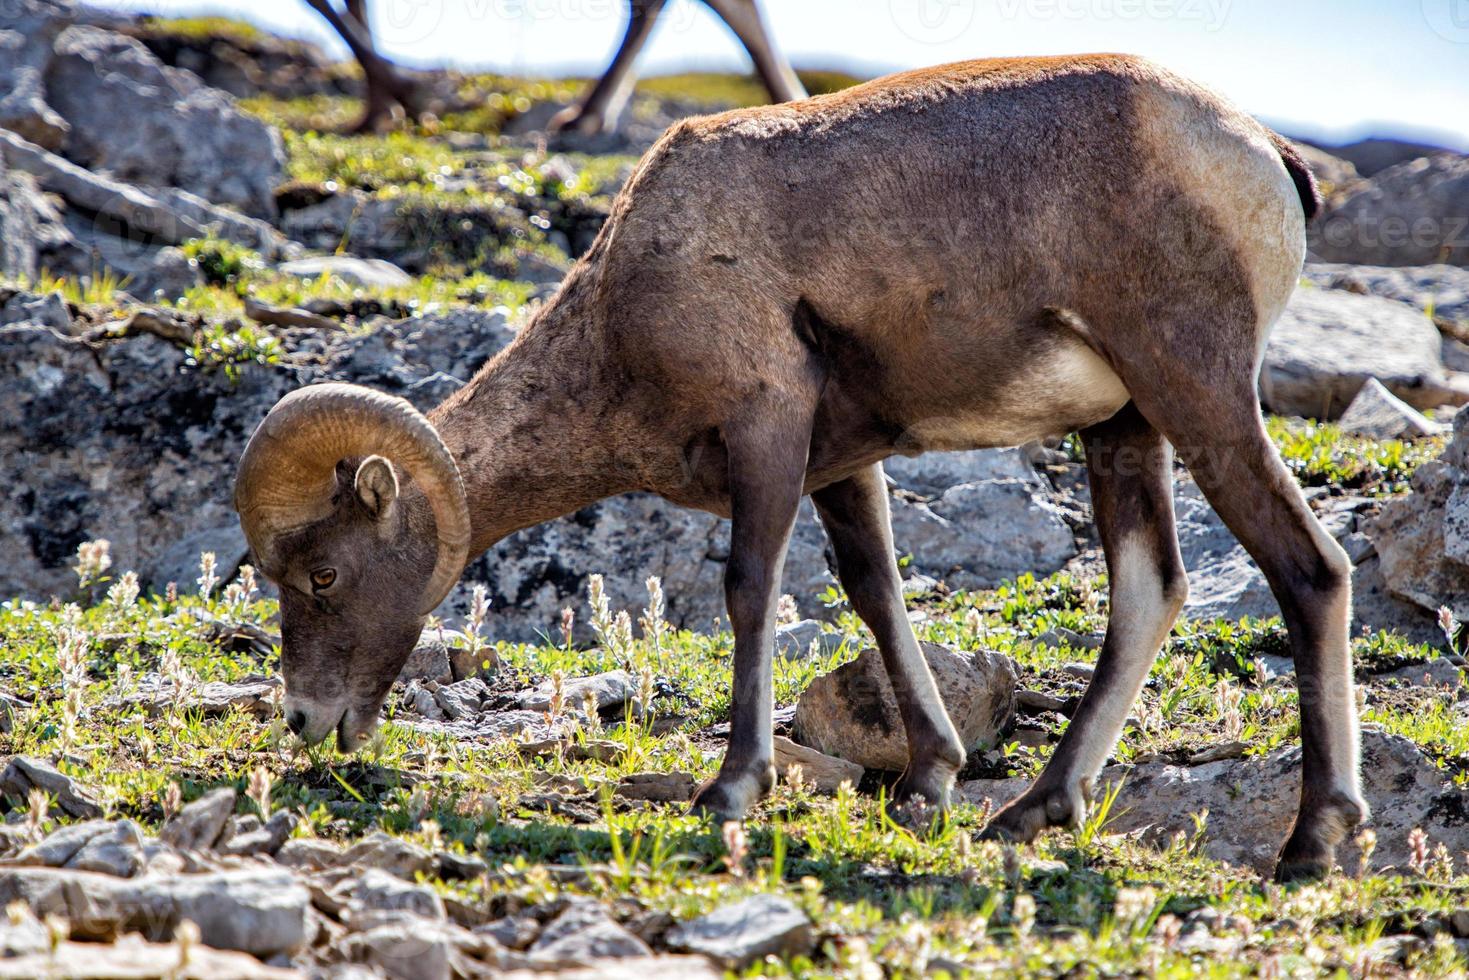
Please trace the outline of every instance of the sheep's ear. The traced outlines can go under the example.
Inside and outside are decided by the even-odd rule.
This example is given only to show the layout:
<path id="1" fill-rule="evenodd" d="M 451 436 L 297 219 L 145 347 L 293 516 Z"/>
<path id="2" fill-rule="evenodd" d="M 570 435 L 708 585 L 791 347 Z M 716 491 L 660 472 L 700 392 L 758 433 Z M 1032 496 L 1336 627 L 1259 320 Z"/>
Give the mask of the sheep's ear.
<path id="1" fill-rule="evenodd" d="M 399 485 L 393 466 L 386 458 L 374 455 L 366 458 L 357 469 L 354 484 L 358 496 L 362 503 L 377 520 L 382 521 L 390 514 L 399 493 Z"/>

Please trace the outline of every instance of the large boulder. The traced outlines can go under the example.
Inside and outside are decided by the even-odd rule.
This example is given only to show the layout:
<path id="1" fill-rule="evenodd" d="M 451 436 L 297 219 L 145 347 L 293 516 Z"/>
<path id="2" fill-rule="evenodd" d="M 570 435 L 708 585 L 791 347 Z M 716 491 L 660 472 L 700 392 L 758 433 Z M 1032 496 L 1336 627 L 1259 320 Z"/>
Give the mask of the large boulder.
<path id="1" fill-rule="evenodd" d="M 1122 785 L 1106 826 L 1108 833 L 1137 834 L 1163 848 L 1177 835 L 1195 833 L 1194 815 L 1208 810 L 1203 851 L 1210 858 L 1269 874 L 1288 833 L 1299 803 L 1301 748 L 1295 746 L 1273 750 L 1267 755 L 1182 766 L 1158 762 L 1110 766 L 1098 777 L 1097 786 Z M 1413 828 L 1422 828 L 1432 843 L 1444 843 L 1455 856 L 1469 848 L 1469 815 L 1463 791 L 1407 738 L 1368 728 L 1361 735 L 1363 790 L 1378 840 L 1370 862 L 1373 870 L 1398 869 L 1407 872 L 1410 854 L 1408 837 Z M 977 804 L 989 799 L 998 808 L 1027 788 L 1028 779 L 970 781 L 958 787 L 961 798 Z M 1361 854 L 1349 844 L 1338 855 L 1348 873 L 1355 872 Z"/>
<path id="2" fill-rule="evenodd" d="M 72 937 L 109 941 L 126 932 L 140 931 L 151 941 L 171 941 L 180 922 L 188 919 L 198 926 L 203 944 L 219 948 L 238 950 L 263 957 L 292 952 L 307 944 L 313 930 L 308 914 L 311 902 L 309 890 L 284 869 L 258 867 L 201 874 L 149 875 L 126 880 L 101 873 L 68 868 L 24 867 L 8 869 L 0 878 L 0 903 L 22 902 L 37 916 L 58 915 L 70 922 Z"/>
<path id="3" fill-rule="evenodd" d="M 287 337 L 287 343 L 312 359 L 310 365 L 244 366 L 236 373 L 192 366 L 183 347 L 149 334 L 105 341 L 94 349 L 61 336 L 43 323 L 23 322 L 0 328 L 0 454 L 7 478 L 0 490 L 0 545 L 8 556 L 0 570 L 0 594 L 69 595 L 76 583 L 70 567 L 79 542 L 96 538 L 109 538 L 117 566 L 138 571 L 146 586 L 161 590 L 167 582 L 192 583 L 200 551 L 215 551 L 226 570 L 245 558 L 245 544 L 230 502 L 235 468 L 248 435 L 283 394 L 316 380 L 356 380 L 415 399 L 424 408 L 455 390 L 510 334 L 501 315 L 482 313 L 464 319 L 415 318 L 359 338 L 326 338 L 301 332 Z"/>
<path id="4" fill-rule="evenodd" d="M 1044 575 L 1057 571 L 1078 553 L 1076 535 L 1069 522 L 1077 517 L 1061 504 L 1048 482 L 1032 472 L 1025 478 L 988 479 L 950 487 L 934 500 L 924 501 L 896 495 L 891 502 L 892 529 L 898 554 L 912 557 L 912 570 L 942 581 L 952 588 L 991 588 L 1026 571 Z"/>
<path id="5" fill-rule="evenodd" d="M 1339 417 L 1370 377 L 1376 378 L 1398 397 L 1420 410 L 1469 400 L 1469 387 L 1443 369 L 1440 333 L 1429 318 L 1389 299 L 1330 289 L 1299 288 L 1270 335 L 1260 379 L 1261 399 L 1270 412 L 1328 420 Z"/>
<path id="6" fill-rule="evenodd" d="M 182 187 L 213 202 L 232 205 L 250 214 L 267 215 L 273 212 L 273 189 L 283 173 L 283 154 L 278 135 L 270 127 L 240 112 L 229 95 L 204 86 L 194 74 L 164 67 L 139 41 L 97 28 L 78 24 L 57 37 L 54 59 L 46 71 L 47 99 L 71 127 L 61 151 L 74 162 L 144 186 L 158 185 Z"/>
<path id="7" fill-rule="evenodd" d="M 54 41 L 74 22 L 74 7 L 70 0 L 9 0 L 0 11 L 0 126 L 48 149 L 59 149 L 70 131 L 70 125 L 46 100 L 44 73 L 52 58 Z"/>
<path id="8" fill-rule="evenodd" d="M 1421 466 L 1412 478 L 1413 493 L 1388 502 L 1366 528 L 1380 558 L 1382 578 L 1394 594 L 1431 612 L 1446 606 L 1462 621 L 1469 621 L 1469 411 L 1455 415 L 1452 439 L 1439 459 Z"/>
<path id="9" fill-rule="evenodd" d="M 1039 479 L 1034 467 L 1021 450 L 1012 448 L 953 452 L 930 452 L 915 456 L 894 456 L 884 461 L 883 468 L 890 480 L 903 489 L 929 497 L 938 497 L 954 486 L 994 481 L 1020 481 L 1033 482 Z"/>
<path id="10" fill-rule="evenodd" d="M 1312 228 L 1309 243 L 1314 254 L 1325 261 L 1378 266 L 1417 266 L 1438 263 L 1469 266 L 1469 157 L 1451 153 L 1438 153 L 1395 165 L 1379 173 L 1327 212 Z"/>
<path id="11" fill-rule="evenodd" d="M 1279 614 L 1279 606 L 1257 565 L 1209 504 L 1193 480 L 1180 479 L 1175 484 L 1175 518 L 1180 548 L 1189 581 L 1189 596 L 1183 612 L 1185 618 L 1206 621 L 1216 619 L 1236 620 L 1245 617 L 1263 618 Z"/>
<path id="12" fill-rule="evenodd" d="M 272 128 L 238 110 L 230 96 L 204 85 L 194 74 L 165 66 L 136 39 L 78 21 L 76 6 L 62 0 L 16 0 L 0 9 L 0 104 L 0 125 L 89 169 L 104 171 L 120 180 L 149 187 L 177 187 L 257 216 L 274 214 L 273 188 L 283 175 L 284 159 L 278 135 Z"/>
<path id="13" fill-rule="evenodd" d="M 723 579 L 729 552 L 729 522 L 706 513 L 677 507 L 649 494 L 628 494 L 596 503 L 575 513 L 513 534 L 471 563 L 461 583 L 446 601 L 445 610 L 460 616 L 469 607 L 473 582 L 489 585 L 492 612 L 491 627 L 497 637 L 528 641 L 557 633 L 562 608 L 584 608 L 587 582 L 591 574 L 605 573 L 607 594 L 613 609 L 623 608 L 635 612 L 648 603 L 644 582 L 649 575 L 659 575 L 666 597 L 669 623 L 705 632 L 725 617 Z M 816 597 L 835 581 L 825 555 L 826 539 L 808 500 L 802 504 L 785 563 L 782 591 L 795 597 L 803 613 L 826 613 Z M 586 615 L 577 615 L 578 636 L 588 638 Z"/>
<path id="14" fill-rule="evenodd" d="M 794 720 L 795 741 L 822 752 L 870 768 L 898 772 L 907 767 L 908 753 L 898 702 L 878 649 L 865 649 L 857 658 L 816 679 L 800 697 Z M 967 752 L 994 746 L 1015 711 L 1016 667 L 1008 656 L 984 650 L 962 654 L 933 643 L 920 644 L 948 713 Z"/>
<path id="15" fill-rule="evenodd" d="M 226 571 L 246 558 L 246 546 L 230 501 L 235 469 L 247 437 L 279 397 L 304 383 L 344 379 L 405 396 L 425 410 L 449 395 L 514 335 L 497 312 L 461 310 L 401 321 L 362 335 L 324 337 L 297 330 L 284 336 L 300 358 L 274 367 L 244 366 L 234 376 L 189 365 L 185 349 L 153 335 L 129 336 L 91 348 L 58 335 L 52 324 L 25 319 L 0 329 L 0 456 L 7 479 L 0 488 L 0 594 L 42 597 L 72 593 L 75 549 L 85 539 L 109 538 L 116 567 L 137 570 L 147 588 L 162 590 L 167 582 L 193 583 L 200 551 L 215 551 Z M 584 604 L 587 576 L 604 572 L 613 606 L 636 610 L 647 603 L 643 583 L 649 574 L 663 577 L 672 623 L 706 630 L 723 611 L 722 578 L 728 551 L 728 522 L 644 495 L 615 498 L 508 538 L 471 566 L 462 585 L 441 608 L 442 615 L 463 615 L 473 581 L 488 584 L 494 612 L 488 628 L 495 638 L 531 640 L 556 630 L 562 607 Z M 832 580 L 824 554 L 825 537 L 807 504 L 792 544 L 784 589 L 801 597 L 810 612 L 822 610 L 815 598 Z M 18 295 L 4 309 L 45 310 L 44 298 Z"/>
<path id="16" fill-rule="evenodd" d="M 1382 267 L 1313 262 L 1306 264 L 1302 277 L 1319 287 L 1384 297 L 1400 302 L 1418 313 L 1425 314 L 1431 311 L 1435 321 L 1451 324 L 1458 322 L 1469 324 L 1469 269 L 1443 264 L 1407 267 Z"/>
<path id="17" fill-rule="evenodd" d="M 62 215 L 31 174 L 14 170 L 0 156 L 0 276 L 14 280 L 35 280 L 43 269 L 55 270 L 58 265 L 53 259 L 71 244 L 72 237 L 65 227 Z"/>

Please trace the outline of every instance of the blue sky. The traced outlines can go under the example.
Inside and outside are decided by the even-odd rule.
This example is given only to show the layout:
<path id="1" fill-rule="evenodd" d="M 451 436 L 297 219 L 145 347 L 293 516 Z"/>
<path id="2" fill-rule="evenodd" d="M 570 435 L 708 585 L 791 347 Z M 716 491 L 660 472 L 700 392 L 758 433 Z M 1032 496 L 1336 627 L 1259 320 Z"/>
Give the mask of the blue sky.
<path id="1" fill-rule="evenodd" d="M 975 57 L 1113 50 L 1143 54 L 1217 88 L 1251 111 L 1294 134 L 1344 140 L 1370 133 L 1416 136 L 1469 149 L 1469 0 L 762 0 L 777 40 L 799 66 L 849 68 L 866 74 Z M 369 0 L 384 49 L 404 62 L 493 68 L 527 74 L 586 74 L 600 69 L 621 36 L 624 0 Z M 738 69 L 749 65 L 725 28 L 696 0 L 673 0 L 639 65 L 644 74 L 691 68 Z M 253 0 L 244 16 L 264 26 L 341 49 L 304 0 Z M 228 11 L 231 5 L 207 0 L 103 0 L 100 7 L 178 14 Z"/>

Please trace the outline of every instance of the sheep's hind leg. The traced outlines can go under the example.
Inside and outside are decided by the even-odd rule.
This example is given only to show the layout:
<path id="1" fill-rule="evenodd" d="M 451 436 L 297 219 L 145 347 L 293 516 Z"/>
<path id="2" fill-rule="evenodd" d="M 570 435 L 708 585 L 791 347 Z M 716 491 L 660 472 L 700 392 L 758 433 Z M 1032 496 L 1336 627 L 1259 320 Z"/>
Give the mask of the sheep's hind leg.
<path id="1" fill-rule="evenodd" d="M 1027 842 L 1048 826 L 1075 826 L 1083 820 L 1092 784 L 1115 745 L 1154 660 L 1187 596 L 1187 581 L 1177 543 L 1172 503 L 1171 448 L 1131 403 L 1111 419 L 1083 432 L 1095 519 L 1107 559 L 1110 588 L 1110 618 L 1096 671 L 1071 722 L 1045 769 L 1029 789 L 997 813 L 982 835 L 986 838 Z"/>
<path id="2" fill-rule="evenodd" d="M 855 611 L 873 632 L 897 700 L 908 743 L 909 763 L 893 792 L 893 803 L 898 804 L 921 797 L 935 808 L 947 809 L 952 782 L 965 761 L 965 753 L 906 615 L 898 568 L 895 560 L 886 489 L 881 465 L 874 464 L 854 476 L 811 494 L 836 554 L 839 578 Z"/>
<path id="3" fill-rule="evenodd" d="M 1334 867 L 1336 848 L 1368 813 L 1359 787 L 1358 728 L 1349 642 L 1351 565 L 1342 549 L 1315 518 L 1265 430 L 1252 377 L 1241 373 L 1229 388 L 1216 378 L 1214 386 L 1232 397 L 1219 401 L 1207 417 L 1150 412 L 1163 427 L 1213 508 L 1261 568 L 1279 604 L 1288 632 L 1297 671 L 1302 739 L 1302 785 L 1297 819 L 1277 862 L 1276 877 L 1283 880 L 1324 876 Z"/>
<path id="4" fill-rule="evenodd" d="M 726 603 L 735 641 L 731 731 L 725 758 L 717 776 L 697 793 L 690 808 L 706 813 L 719 822 L 742 819 L 749 807 L 769 793 L 774 784 L 772 667 L 776 608 L 786 550 L 802 494 L 810 437 L 810 416 L 800 423 L 801 409 L 793 408 L 725 429 L 732 517 L 730 554 L 725 575 Z"/>

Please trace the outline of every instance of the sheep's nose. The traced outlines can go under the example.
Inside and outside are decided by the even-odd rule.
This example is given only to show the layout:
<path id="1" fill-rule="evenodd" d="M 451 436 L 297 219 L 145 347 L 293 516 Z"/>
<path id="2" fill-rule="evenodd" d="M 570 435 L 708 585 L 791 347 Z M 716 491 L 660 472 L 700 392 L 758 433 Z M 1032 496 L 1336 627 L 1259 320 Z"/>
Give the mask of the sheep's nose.
<path id="1" fill-rule="evenodd" d="M 305 728 L 307 720 L 305 712 L 299 709 L 293 709 L 286 712 L 286 723 L 289 729 L 295 734 L 299 736 Z"/>

